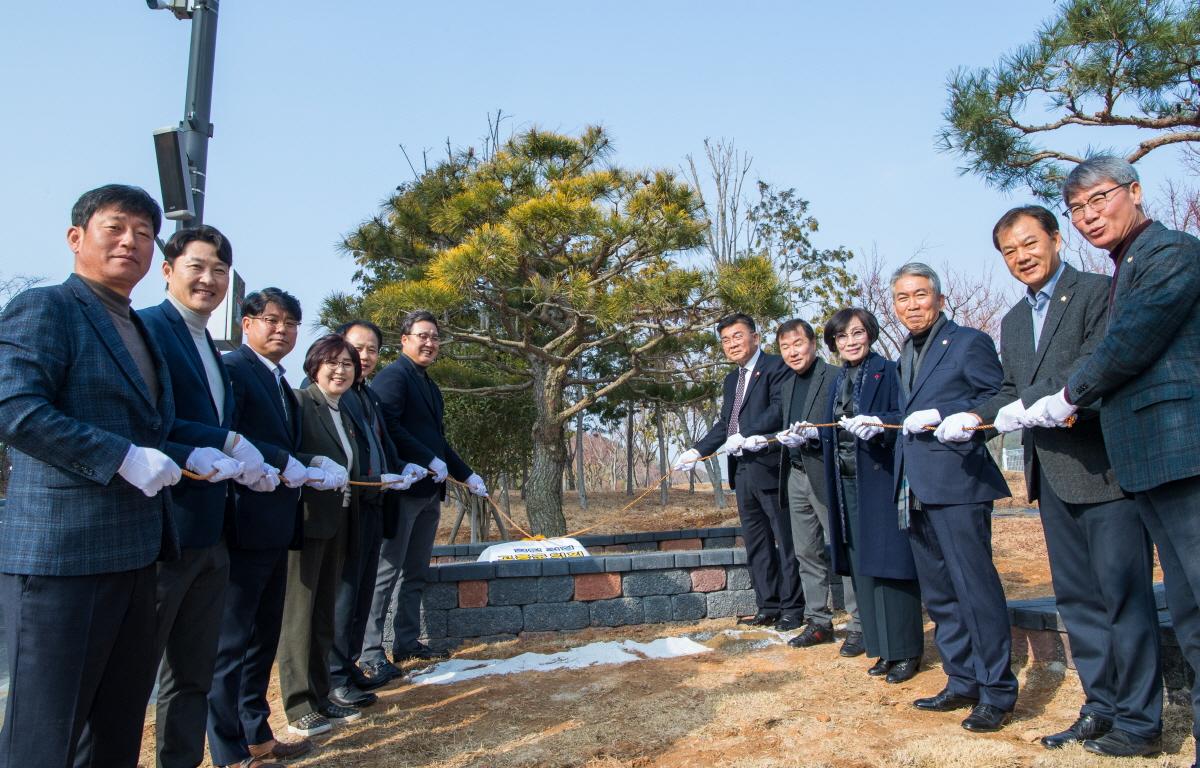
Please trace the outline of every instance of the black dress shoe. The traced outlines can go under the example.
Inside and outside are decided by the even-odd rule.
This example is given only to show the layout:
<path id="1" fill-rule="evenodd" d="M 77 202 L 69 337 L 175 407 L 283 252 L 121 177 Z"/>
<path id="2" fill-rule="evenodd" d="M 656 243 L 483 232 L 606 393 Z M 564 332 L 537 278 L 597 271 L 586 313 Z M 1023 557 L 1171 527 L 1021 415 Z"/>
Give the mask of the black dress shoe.
<path id="1" fill-rule="evenodd" d="M 803 647 L 809 647 L 814 645 L 832 642 L 834 638 L 832 628 L 810 623 L 800 634 L 792 638 L 788 642 L 789 646 L 798 648 Z"/>
<path id="2" fill-rule="evenodd" d="M 953 693 L 946 689 L 944 689 L 933 697 L 919 698 L 912 703 L 916 708 L 928 711 L 944 712 L 977 706 L 978 699 Z"/>
<path id="3" fill-rule="evenodd" d="M 379 699 L 375 694 L 362 691 L 355 686 L 340 686 L 329 691 L 328 698 L 331 703 L 343 707 L 359 708 L 373 705 Z"/>
<path id="4" fill-rule="evenodd" d="M 904 682 L 915 676 L 919 669 L 920 661 L 920 657 L 914 657 L 896 661 L 887 672 L 886 682 L 892 684 L 896 684 Z"/>
<path id="5" fill-rule="evenodd" d="M 402 651 L 394 652 L 393 657 L 394 664 L 399 664 L 405 661 L 412 660 L 426 660 L 445 659 L 450 657 L 450 652 L 442 650 L 436 650 L 423 643 L 418 643 L 415 648 L 407 649 Z"/>
<path id="6" fill-rule="evenodd" d="M 1095 754 L 1114 757 L 1151 756 L 1159 754 L 1162 750 L 1161 737 L 1144 738 L 1119 729 L 1114 728 L 1100 738 L 1085 740 L 1083 744 L 1084 749 Z"/>
<path id="7" fill-rule="evenodd" d="M 1089 713 L 1081 715 L 1069 728 L 1061 732 L 1045 736 L 1040 739 L 1041 744 L 1048 749 L 1054 749 L 1062 747 L 1070 743 L 1092 739 L 1096 739 L 1108 733 L 1112 728 L 1112 720 Z"/>
<path id="8" fill-rule="evenodd" d="M 880 658 L 866 671 L 868 675 L 877 677 L 886 675 L 894 662 Z"/>
<path id="9" fill-rule="evenodd" d="M 384 660 L 365 664 L 359 668 L 359 675 L 355 676 L 355 683 L 362 690 L 371 690 L 382 686 L 403 675 L 402 671 L 389 662 Z M 361 677 L 362 683 L 357 679 Z"/>
<path id="10" fill-rule="evenodd" d="M 858 631 L 851 631 L 847 635 L 839 650 L 839 654 L 844 657 L 854 657 L 862 655 L 866 652 L 862 632 Z"/>
<path id="11" fill-rule="evenodd" d="M 737 620 L 737 624 L 743 625 L 760 626 L 770 626 L 776 623 L 779 617 L 777 614 L 760 611 L 751 617 L 742 617 Z"/>
<path id="12" fill-rule="evenodd" d="M 803 616 L 791 613 L 782 613 L 775 625 L 775 629 L 782 632 L 791 631 L 804 625 Z"/>
<path id="13" fill-rule="evenodd" d="M 976 704 L 967 718 L 962 721 L 962 727 L 969 731 L 982 733 L 998 731 L 1012 719 L 1012 712 L 1003 710 L 996 706 L 985 704 Z"/>

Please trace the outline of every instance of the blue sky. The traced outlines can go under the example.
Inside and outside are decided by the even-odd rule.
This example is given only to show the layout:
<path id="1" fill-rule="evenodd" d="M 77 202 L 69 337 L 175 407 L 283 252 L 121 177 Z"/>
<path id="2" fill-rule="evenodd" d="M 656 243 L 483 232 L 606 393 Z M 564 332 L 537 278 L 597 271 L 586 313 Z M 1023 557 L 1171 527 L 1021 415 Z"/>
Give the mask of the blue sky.
<path id="1" fill-rule="evenodd" d="M 352 264 L 334 245 L 411 174 L 398 145 L 437 157 L 448 137 L 456 146 L 477 143 L 489 114 L 503 108 L 509 128 L 540 127 L 571 132 L 595 122 L 610 129 L 622 165 L 677 168 L 710 137 L 731 139 L 755 157 L 754 175 L 801 193 L 822 225 L 815 244 L 881 252 L 893 266 L 920 249 L 929 262 L 977 269 L 998 259 L 990 244 L 990 227 L 1004 210 L 1028 199 L 1025 194 L 1003 195 L 956 173 L 957 159 L 935 151 L 948 74 L 958 66 L 983 67 L 1031 36 L 1054 7 L 1045 1 L 1013 0 L 1004 4 L 857 2 L 670 2 L 350 3 L 225 0 L 220 11 L 206 221 L 226 231 L 235 246 L 235 265 L 250 289 L 274 284 L 296 293 L 312 321 L 323 295 L 351 288 Z M 70 206 L 81 191 L 112 181 L 138 184 L 159 195 L 150 132 L 178 122 L 182 112 L 190 26 L 137 0 L 106 0 L 92 3 L 22 3 L 8 9 L 0 38 L 0 169 L 0 225 L 9 236 L 0 254 L 0 277 L 24 274 L 60 281 L 72 268 L 64 237 Z M 1138 164 L 1151 192 L 1167 175 L 1183 175 L 1174 156 L 1163 155 Z M 158 303 L 163 292 L 155 271 L 134 293 L 135 307 Z M 314 332 L 308 326 L 288 364 L 295 370 Z M 1092 134 L 1080 141 L 1115 143 L 1117 138 Z"/>

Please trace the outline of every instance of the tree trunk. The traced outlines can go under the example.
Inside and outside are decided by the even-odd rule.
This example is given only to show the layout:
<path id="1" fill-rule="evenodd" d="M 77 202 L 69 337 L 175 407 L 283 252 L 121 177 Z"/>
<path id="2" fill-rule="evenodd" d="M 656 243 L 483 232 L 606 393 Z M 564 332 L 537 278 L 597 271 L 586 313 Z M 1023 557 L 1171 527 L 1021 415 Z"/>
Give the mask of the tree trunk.
<path id="1" fill-rule="evenodd" d="M 627 466 L 626 477 L 626 496 L 633 496 L 634 488 L 634 422 L 633 405 L 631 402 L 628 407 L 626 422 L 626 462 Z"/>
<path id="2" fill-rule="evenodd" d="M 667 449 L 661 404 L 655 402 L 655 419 L 657 436 L 659 467 L 660 505 L 665 508 L 669 502 L 670 485 L 667 476 Z"/>
<path id="3" fill-rule="evenodd" d="M 724 509 L 726 505 L 725 500 L 725 496 L 721 479 L 721 475 L 720 460 L 718 456 L 708 460 L 706 464 L 706 468 L 712 485 L 717 508 Z"/>
<path id="4" fill-rule="evenodd" d="M 564 442 L 565 436 L 563 424 L 556 418 L 562 404 L 564 371 L 555 369 L 540 362 L 531 363 L 536 413 L 532 434 L 532 463 L 525 488 L 527 512 L 533 535 L 562 536 L 567 530 L 562 505 L 562 483 L 567 460 Z"/>
<path id="5" fill-rule="evenodd" d="M 577 415 L 576 432 L 576 486 L 581 510 L 588 511 L 588 501 L 586 485 L 584 448 L 585 444 L 583 410 Z"/>

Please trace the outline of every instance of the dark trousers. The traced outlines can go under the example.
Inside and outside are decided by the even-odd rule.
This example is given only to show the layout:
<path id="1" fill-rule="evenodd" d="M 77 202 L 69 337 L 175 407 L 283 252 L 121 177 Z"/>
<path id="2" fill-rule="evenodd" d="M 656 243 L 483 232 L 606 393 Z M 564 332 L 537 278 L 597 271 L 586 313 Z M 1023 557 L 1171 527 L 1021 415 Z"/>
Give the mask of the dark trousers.
<path id="1" fill-rule="evenodd" d="M 832 628 L 833 610 L 830 577 L 840 579 L 843 585 L 844 605 L 849 618 L 846 631 L 861 631 L 861 629 L 852 577 L 833 575 L 828 550 L 829 513 L 826 505 L 819 500 L 805 471 L 793 465 L 788 474 L 787 483 L 789 518 L 798 573 L 803 593 L 805 622 L 813 625 Z"/>
<path id="2" fill-rule="evenodd" d="M 935 624 L 935 638 L 944 669 L 949 678 L 947 687 L 952 693 L 978 698 L 980 702 L 1009 712 L 1014 708 L 1017 696 L 1017 681 L 1011 669 L 1011 631 L 1003 589 L 992 559 L 991 534 L 991 502 L 957 505 L 925 505 L 911 514 L 910 540 L 922 594 L 928 614 Z"/>
<path id="3" fill-rule="evenodd" d="M 1072 655 L 1086 698 L 1080 714 L 1090 713 L 1113 720 L 1115 727 L 1146 739 L 1161 733 L 1162 675 L 1157 611 L 1152 582 L 1153 548 L 1141 518 L 1139 502 L 1128 499 L 1092 504 L 1073 504 L 1060 500 L 1039 468 L 1040 509 L 1058 611 L 1066 627 Z"/>
<path id="4" fill-rule="evenodd" d="M 360 660 L 364 665 L 386 661 L 383 648 L 385 623 L 388 612 L 392 612 L 393 655 L 417 648 L 420 629 L 420 607 L 440 515 L 440 498 L 436 493 L 431 496 L 405 494 L 401 499 L 397 534 L 391 539 L 384 539 L 380 550 L 376 582 L 369 619 L 367 623 Z"/>
<path id="5" fill-rule="evenodd" d="M 288 549 L 272 548 L 263 550 L 229 549 L 230 575 L 221 621 L 214 675 L 208 699 L 208 742 L 213 764 L 226 765 L 237 763 L 249 757 L 248 744 L 261 744 L 274 738 L 268 721 L 269 709 L 266 695 L 279 638 L 286 583 Z"/>
<path id="6" fill-rule="evenodd" d="M 1200 763 L 1200 601 L 1200 514 L 1200 477 L 1191 477 L 1166 483 L 1139 495 L 1143 503 L 1141 509 L 1145 524 L 1157 548 L 1163 573 L 1167 601 L 1175 634 L 1180 648 L 1196 675 L 1192 692 L 1193 714 L 1193 734 L 1196 738 L 1196 760 Z"/>
<path id="7" fill-rule="evenodd" d="M 181 559 L 158 564 L 157 573 L 157 647 L 161 662 L 158 676 L 159 690 L 156 708 L 157 764 L 160 768 L 193 768 L 203 761 L 208 706 L 207 697 L 212 682 L 221 620 L 229 574 L 229 558 L 227 546 L 222 542 L 210 547 L 181 549 Z"/>
<path id="8" fill-rule="evenodd" d="M 333 645 L 329 655 L 330 685 L 335 688 L 351 685 L 357 677 L 355 662 L 361 651 L 367 622 L 370 613 L 375 587 L 382 535 L 382 506 L 364 501 L 360 502 L 359 525 L 360 541 L 354 556 L 347 558 L 343 565 L 341 580 L 337 587 L 334 612 L 334 634 Z"/>
<path id="9" fill-rule="evenodd" d="M 841 478 L 842 497 L 846 504 L 846 518 L 848 525 L 847 548 L 850 560 L 861 627 L 868 655 L 890 661 L 922 657 L 924 644 L 920 586 L 916 580 L 888 578 L 870 575 L 863 561 L 864 554 L 857 545 L 862 526 L 859 511 L 859 499 L 856 478 Z"/>
<path id="10" fill-rule="evenodd" d="M 282 702 L 289 721 L 293 722 L 308 714 L 315 712 L 326 702 L 330 687 L 328 656 L 333 644 L 335 599 L 346 551 L 349 522 L 344 515 L 336 534 L 330 539 L 303 538 L 302 549 L 288 553 L 288 573 L 279 656 L 279 673 Z"/>
<path id="11" fill-rule="evenodd" d="M 153 564 L 133 571 L 85 576 L 41 576 L 0 574 L 0 602 L 4 617 L 9 670 L 9 696 L 0 737 L 0 768 L 65 768 L 134 768 L 138 762 L 145 711 L 155 678 L 155 568 Z"/>
<path id="12" fill-rule="evenodd" d="M 735 493 L 751 579 L 759 611 L 770 614 L 799 613 L 803 610 L 803 591 L 798 574 L 789 515 L 780 508 L 777 487 L 759 487 L 753 482 L 751 470 L 746 464 L 738 463 Z"/>

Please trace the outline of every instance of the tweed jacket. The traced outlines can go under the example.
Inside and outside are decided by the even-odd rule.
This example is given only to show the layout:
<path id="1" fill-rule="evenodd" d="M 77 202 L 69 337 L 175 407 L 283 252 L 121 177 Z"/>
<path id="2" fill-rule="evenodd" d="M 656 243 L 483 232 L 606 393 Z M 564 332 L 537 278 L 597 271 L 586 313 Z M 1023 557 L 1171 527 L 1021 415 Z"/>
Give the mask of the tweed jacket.
<path id="1" fill-rule="evenodd" d="M 167 441 L 175 413 L 170 379 L 161 351 L 133 313 L 155 363 L 160 393 L 157 403 L 151 401 L 148 387 L 100 300 L 84 281 L 72 274 L 62 285 L 29 289 L 12 300 L 0 316 L 0 440 L 11 447 L 12 472 L 6 504 L 0 512 L 0 572 L 60 576 L 92 575 L 132 570 L 178 555 L 178 539 L 171 513 L 171 492 L 168 488 L 149 498 L 117 473 L 131 445 L 161 449 L 182 467 L 191 448 Z"/>
<path id="2" fill-rule="evenodd" d="M 350 480 L 362 480 L 358 429 L 353 418 L 340 405 L 351 393 L 343 396 L 339 402 L 339 411 L 333 411 L 323 393 L 315 383 L 295 392 L 303 413 L 300 454 L 308 457 L 323 455 L 347 468 Z M 347 541 L 350 552 L 356 551 L 360 488 L 351 486 L 350 507 L 343 506 L 344 494 L 342 490 L 322 491 L 306 486 L 302 489 L 301 498 L 303 510 L 303 537 L 314 539 L 329 539 L 334 537 L 342 525 L 348 525 Z M 351 444 L 352 455 L 347 457 L 333 422 L 335 418 L 340 418 Z"/>
<path id="3" fill-rule="evenodd" d="M 779 432 L 785 430 L 796 421 L 807 421 L 811 423 L 824 423 L 824 405 L 828 401 L 830 388 L 837 376 L 838 369 L 818 357 L 812 364 L 811 378 L 805 400 L 799 411 L 792 411 L 792 402 L 797 376 L 793 370 L 792 376 L 784 376 L 780 391 L 780 402 L 783 415 Z M 787 508 L 787 484 L 794 460 L 800 460 L 817 499 L 828 507 L 829 497 L 825 480 L 825 459 L 819 443 L 810 443 L 793 450 L 781 445 L 779 488 L 781 508 Z"/>
<path id="4" fill-rule="evenodd" d="M 1036 350 L 1033 341 L 1032 306 L 1022 297 L 1002 320 L 1001 358 L 1005 376 L 999 393 L 974 411 L 986 423 L 993 422 L 1000 408 L 1020 398 L 1027 407 L 1045 395 L 1061 390 L 1071 372 L 1086 361 L 1105 333 L 1110 279 L 1102 275 L 1082 272 L 1065 264 L 1051 299 Z M 1025 478 L 1030 502 L 1040 497 L 1037 468 L 1041 468 L 1055 494 L 1066 503 L 1085 504 L 1111 501 L 1124 496 L 1109 463 L 1098 414 L 1092 409 L 1081 409 L 1077 423 L 1070 429 L 1026 429 L 1023 435 Z"/>
<path id="5" fill-rule="evenodd" d="M 1101 420 L 1109 458 L 1121 487 L 1130 492 L 1146 491 L 1172 481 L 1200 475 L 1200 397 L 1196 397 L 1200 379 L 1200 240 L 1154 222 L 1133 241 L 1118 272 L 1107 331 L 1088 359 L 1068 380 L 1068 398 L 1078 407 L 1101 402 Z"/>
<path id="6" fill-rule="evenodd" d="M 983 332 L 947 320 L 925 343 L 929 345 L 910 391 L 905 388 L 906 366 L 912 365 L 912 342 L 907 340 L 899 365 L 901 396 L 900 411 L 876 414 L 886 423 L 900 424 L 908 414 L 927 409 L 937 409 L 943 418 L 955 412 L 973 410 L 998 392 L 1004 377 L 993 340 Z M 902 479 L 907 477 L 912 493 L 925 505 L 956 505 L 988 502 L 1011 495 L 1002 474 L 989 453 L 982 432 L 966 443 L 943 444 L 929 431 L 914 435 L 898 435 L 896 443 L 895 492 L 898 496 Z"/>
<path id="7" fill-rule="evenodd" d="M 222 356 L 231 380 L 234 397 L 233 428 L 246 439 L 250 440 L 263 455 L 266 463 L 280 470 L 285 469 L 289 455 L 304 463 L 309 460 L 298 452 L 303 414 L 291 388 L 286 390 L 290 416 L 284 414 L 283 394 L 273 374 L 250 347 L 244 345 Z M 231 548 L 259 550 L 287 547 L 300 538 L 302 525 L 299 503 L 300 489 L 291 489 L 281 482 L 274 491 L 267 493 L 253 491 L 239 484 L 234 486 L 234 506 L 227 531 Z"/>
<path id="8" fill-rule="evenodd" d="M 401 460 L 427 467 L 435 456 L 445 461 L 450 476 L 463 483 L 473 472 L 446 440 L 444 425 L 444 403 L 439 387 L 410 359 L 402 353 L 396 361 L 386 367 L 374 377 L 373 389 L 382 407 L 385 425 Z M 388 493 L 407 493 L 427 497 L 437 494 L 444 500 L 446 491 L 446 483 L 435 484 L 429 476 L 412 486 L 408 491 Z"/>
<path id="9" fill-rule="evenodd" d="M 177 309 L 168 299 L 159 305 L 139 310 L 138 314 L 162 352 L 171 378 L 175 405 L 175 419 L 171 428 L 170 439 L 187 445 L 223 448 L 232 427 L 234 399 L 228 374 L 210 337 L 206 336 L 210 350 L 217 361 L 225 391 L 223 413 L 217 413 L 207 374 L 187 325 Z M 195 548 L 212 546 L 220 540 L 224 528 L 227 504 L 232 498 L 231 480 L 217 483 L 185 478 L 172 489 L 175 521 L 179 531 L 180 547 Z"/>
<path id="10" fill-rule="evenodd" d="M 762 351 L 755 365 L 739 411 L 739 431 L 743 436 L 762 435 L 772 436 L 778 431 L 782 419 L 781 388 L 785 378 L 793 374 L 780 357 Z M 756 489 L 776 490 L 779 477 L 780 445 L 772 443 L 759 452 L 744 452 L 742 456 L 727 456 L 730 487 L 735 489 L 738 464 L 746 465 Z M 696 443 L 695 448 L 703 456 L 710 455 L 721 447 L 729 436 L 727 426 L 731 418 L 738 377 L 736 368 L 724 378 L 722 405 L 719 418 L 707 434 Z"/>

